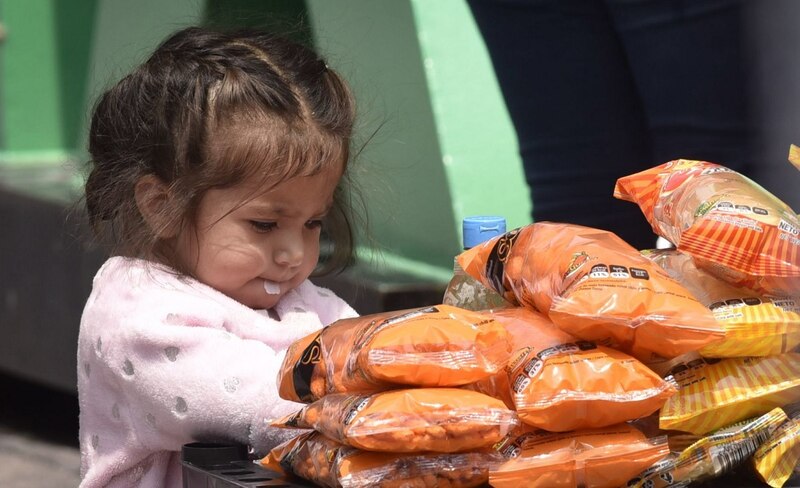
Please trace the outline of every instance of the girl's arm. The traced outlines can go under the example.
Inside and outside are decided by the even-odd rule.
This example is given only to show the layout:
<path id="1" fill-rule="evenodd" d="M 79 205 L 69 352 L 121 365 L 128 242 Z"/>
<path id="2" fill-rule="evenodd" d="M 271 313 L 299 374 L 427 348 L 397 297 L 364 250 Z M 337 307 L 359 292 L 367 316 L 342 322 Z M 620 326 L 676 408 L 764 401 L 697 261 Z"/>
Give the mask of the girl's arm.
<path id="1" fill-rule="evenodd" d="M 162 289 L 154 296 L 143 297 L 107 290 L 90 300 L 84 315 L 80 340 L 82 407 L 90 420 L 85 424 L 99 432 L 129 432 L 123 442 L 133 442 L 148 451 L 168 450 L 177 451 L 188 441 L 225 439 L 250 444 L 260 453 L 294 432 L 269 428 L 269 420 L 300 409 L 301 405 L 277 397 L 277 374 L 288 344 L 332 320 L 355 315 L 351 308 L 328 291 L 308 284 L 283 305 L 280 322 L 273 321 L 249 309 L 232 307 L 179 289 Z"/>

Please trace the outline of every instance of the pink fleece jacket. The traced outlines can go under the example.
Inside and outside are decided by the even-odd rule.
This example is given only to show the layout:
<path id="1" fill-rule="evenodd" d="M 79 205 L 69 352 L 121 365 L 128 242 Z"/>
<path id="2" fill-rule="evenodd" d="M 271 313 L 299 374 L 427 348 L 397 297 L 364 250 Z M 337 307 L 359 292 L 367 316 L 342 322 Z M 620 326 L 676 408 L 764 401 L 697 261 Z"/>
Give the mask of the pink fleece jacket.
<path id="1" fill-rule="evenodd" d="M 80 408 L 81 488 L 110 487 L 181 488 L 180 446 L 193 441 L 232 440 L 250 445 L 261 454 L 296 432 L 270 428 L 268 420 L 297 410 L 301 405 L 278 398 L 276 378 L 287 347 L 294 341 L 338 319 L 357 315 L 354 310 L 330 291 L 306 281 L 281 299 L 275 310 L 279 320 L 262 311 L 253 310 L 192 279 L 180 278 L 163 266 L 136 259 L 111 257 L 97 273 L 82 317 L 78 348 L 78 384 Z"/>

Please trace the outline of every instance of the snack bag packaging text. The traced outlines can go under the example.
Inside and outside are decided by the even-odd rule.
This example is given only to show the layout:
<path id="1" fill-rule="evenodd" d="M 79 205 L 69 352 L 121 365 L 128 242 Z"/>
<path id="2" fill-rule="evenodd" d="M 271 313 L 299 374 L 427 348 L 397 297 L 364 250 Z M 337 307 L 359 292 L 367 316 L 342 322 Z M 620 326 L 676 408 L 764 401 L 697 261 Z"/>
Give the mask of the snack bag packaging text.
<path id="1" fill-rule="evenodd" d="M 457 259 L 464 270 L 500 292 L 509 300 L 544 313 L 562 330 L 580 339 L 621 350 L 647 363 L 658 358 L 672 358 L 701 348 L 719 340 L 724 336 L 724 331 L 707 308 L 697 301 L 688 291 L 665 272 L 611 232 L 576 225 L 540 222 L 507 232 L 460 254 Z"/>
<path id="2" fill-rule="evenodd" d="M 800 289 L 800 222 L 795 211 L 750 179 L 721 165 L 708 162 L 681 159 L 670 162 L 618 179 L 613 196 L 638 204 L 654 231 L 676 245 L 678 249 L 693 256 L 699 266 L 724 280 L 733 284 L 777 295 L 791 295 Z"/>
<path id="3" fill-rule="evenodd" d="M 793 296 L 769 296 L 744 288 L 734 286 L 698 268 L 691 256 L 673 249 L 665 250 L 646 250 L 641 253 L 656 263 L 682 284 L 703 304 L 710 309 L 719 323 L 724 327 L 726 334 L 722 341 L 708 345 L 699 351 L 702 356 L 719 358 L 753 356 L 769 356 L 788 352 L 800 345 L 800 290 Z"/>

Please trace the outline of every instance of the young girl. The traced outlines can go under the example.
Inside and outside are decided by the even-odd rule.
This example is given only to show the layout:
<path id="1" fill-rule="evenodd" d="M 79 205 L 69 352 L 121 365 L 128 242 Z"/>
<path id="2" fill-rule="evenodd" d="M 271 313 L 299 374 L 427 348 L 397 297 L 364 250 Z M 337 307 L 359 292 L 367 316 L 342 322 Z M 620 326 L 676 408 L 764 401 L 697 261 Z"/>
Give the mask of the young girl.
<path id="1" fill-rule="evenodd" d="M 352 241 L 344 187 L 355 108 L 346 83 L 308 48 L 262 33 L 222 33 L 191 27 L 169 37 L 146 62 L 101 96 L 90 125 L 91 172 L 86 183 L 86 204 L 96 233 L 111 238 L 114 254 L 98 272 L 82 318 L 78 350 L 82 487 L 181 487 L 180 448 L 185 442 L 229 439 L 247 444 L 262 453 L 284 438 L 268 427 L 268 419 L 296 410 L 299 405 L 277 398 L 276 375 L 286 349 L 293 341 L 340 318 L 355 316 L 354 310 L 330 292 L 307 281 L 318 265 L 321 228 L 328 232 L 338 252 L 324 265 L 331 267 L 351 255 Z"/>

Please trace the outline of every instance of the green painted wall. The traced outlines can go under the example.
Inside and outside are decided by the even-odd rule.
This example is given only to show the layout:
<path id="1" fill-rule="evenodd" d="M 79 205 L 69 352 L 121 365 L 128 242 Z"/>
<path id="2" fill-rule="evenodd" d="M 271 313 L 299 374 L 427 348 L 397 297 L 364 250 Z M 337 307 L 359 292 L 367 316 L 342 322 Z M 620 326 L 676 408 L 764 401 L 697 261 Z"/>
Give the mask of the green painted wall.
<path id="1" fill-rule="evenodd" d="M 353 85 L 360 108 L 360 130 L 363 137 L 374 133 L 359 161 L 359 176 L 371 213 L 371 234 L 382 250 L 377 263 L 443 279 L 451 273 L 453 255 L 461 250 L 460 219 L 475 214 L 504 214 L 512 228 L 529 222 L 530 206 L 513 130 L 500 94 L 486 50 L 466 5 L 462 0 L 424 1 L 308 0 L 308 7 L 317 46 Z"/>
<path id="2" fill-rule="evenodd" d="M 89 113 L 97 96 L 145 58 L 168 33 L 185 26 L 205 22 L 218 25 L 277 26 L 300 39 L 312 38 L 325 57 L 352 83 L 359 106 L 358 144 L 365 144 L 354 170 L 369 209 L 370 230 L 363 241 L 380 249 L 381 253 L 362 252 L 371 264 L 442 280 L 450 275 L 453 255 L 460 251 L 460 221 L 465 215 L 498 214 L 506 216 L 511 228 L 528 222 L 530 207 L 514 136 L 482 39 L 463 0 L 135 0 L 0 0 L 0 18 L 7 30 L 6 41 L 0 45 L 0 183 L 11 184 L 31 193 L 44 176 L 55 187 L 81 188 L 75 169 L 86 159 L 85 142 Z"/>
<path id="3" fill-rule="evenodd" d="M 6 31 L 6 37 L 2 45 L 3 78 L 0 95 L 4 131 L 0 156 L 4 163 L 34 160 L 38 158 L 60 158 L 66 147 L 59 80 L 57 40 L 57 16 L 49 0 L 32 0 L 28 2 L 6 1 L 0 3 L 0 15 Z"/>

